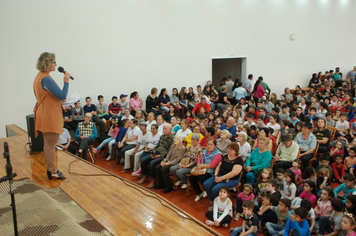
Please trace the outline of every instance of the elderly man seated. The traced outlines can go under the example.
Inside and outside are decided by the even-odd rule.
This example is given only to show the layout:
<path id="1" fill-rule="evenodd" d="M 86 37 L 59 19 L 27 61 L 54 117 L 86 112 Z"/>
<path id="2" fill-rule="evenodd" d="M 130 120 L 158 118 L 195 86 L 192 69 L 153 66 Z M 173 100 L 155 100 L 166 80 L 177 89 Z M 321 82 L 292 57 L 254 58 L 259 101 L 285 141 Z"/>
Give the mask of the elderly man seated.
<path id="1" fill-rule="evenodd" d="M 274 176 L 276 176 L 276 171 L 280 168 L 286 169 L 292 167 L 292 164 L 295 159 L 297 159 L 299 150 L 299 145 L 292 140 L 292 136 L 290 134 L 286 133 L 281 136 L 280 140 L 281 144 L 278 147 L 275 155 L 273 168 Z"/>
<path id="2" fill-rule="evenodd" d="M 92 116 L 93 115 L 89 112 L 85 114 L 84 121 L 79 123 L 77 128 L 76 131 L 75 136 L 80 146 L 79 149 L 78 153 L 76 154 L 79 158 L 82 154 L 83 159 L 87 160 L 87 152 L 88 146 L 94 144 L 97 137 L 97 129 L 95 124 L 91 120 Z"/>

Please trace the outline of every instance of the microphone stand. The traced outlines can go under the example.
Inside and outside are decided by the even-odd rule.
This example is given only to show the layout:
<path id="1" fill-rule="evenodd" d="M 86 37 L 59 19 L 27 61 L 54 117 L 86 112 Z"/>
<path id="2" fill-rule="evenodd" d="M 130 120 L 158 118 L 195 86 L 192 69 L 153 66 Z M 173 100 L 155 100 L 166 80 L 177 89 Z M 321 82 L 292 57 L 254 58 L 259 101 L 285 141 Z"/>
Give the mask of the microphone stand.
<path id="1" fill-rule="evenodd" d="M 16 211 L 15 200 L 13 182 L 13 178 L 17 176 L 17 174 L 16 173 L 12 173 L 12 166 L 10 162 L 9 148 L 7 142 L 4 142 L 4 151 L 3 156 L 7 161 L 7 163 L 5 167 L 7 175 L 3 177 L 0 179 L 0 183 L 4 181 L 9 181 L 10 192 L 11 196 L 11 203 L 13 215 L 14 231 L 14 235 L 17 236 L 18 236 L 18 231 L 17 222 Z"/>

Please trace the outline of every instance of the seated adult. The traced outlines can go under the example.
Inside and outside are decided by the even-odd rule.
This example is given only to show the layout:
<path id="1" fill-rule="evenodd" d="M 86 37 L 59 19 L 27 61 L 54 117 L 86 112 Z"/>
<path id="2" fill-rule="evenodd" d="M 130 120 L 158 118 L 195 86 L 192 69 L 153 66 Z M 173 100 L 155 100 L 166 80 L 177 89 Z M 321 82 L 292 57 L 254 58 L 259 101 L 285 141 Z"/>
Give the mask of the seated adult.
<path id="1" fill-rule="evenodd" d="M 147 123 L 143 120 L 145 119 L 141 119 L 139 122 L 139 126 L 141 131 L 138 135 L 136 147 L 126 151 L 125 154 L 125 162 L 124 167 L 122 173 L 127 173 L 130 168 L 131 170 L 131 164 L 130 157 L 134 155 L 134 171 L 138 171 L 140 158 L 145 148 L 149 136 L 149 132 L 147 132 Z"/>
<path id="2" fill-rule="evenodd" d="M 204 137 L 200 132 L 200 127 L 201 126 L 197 125 L 195 127 L 194 125 L 193 133 L 190 133 L 185 140 L 185 146 L 188 147 L 192 144 L 191 141 L 192 136 L 194 133 L 199 134 L 200 138 L 199 143 Z"/>
<path id="3" fill-rule="evenodd" d="M 201 112 L 201 108 L 204 107 L 206 110 L 208 114 L 210 110 L 210 106 L 206 101 L 206 100 L 205 96 L 201 98 L 201 102 L 196 104 L 196 105 L 192 111 L 193 116 L 197 116 Z"/>
<path id="4" fill-rule="evenodd" d="M 154 87 L 154 88 L 151 89 L 151 94 L 147 96 L 146 101 L 146 112 L 148 113 L 152 112 L 156 115 L 160 115 L 161 113 L 160 109 L 159 108 L 159 104 L 157 95 L 158 91 L 158 89 Z"/>
<path id="5" fill-rule="evenodd" d="M 63 132 L 64 133 L 60 134 L 59 139 L 56 145 L 64 150 L 68 150 L 69 151 L 73 154 L 77 153 L 76 152 L 76 147 L 71 144 L 71 137 L 67 129 L 63 128 Z"/>
<path id="6" fill-rule="evenodd" d="M 183 106 L 180 105 L 179 97 L 177 88 L 173 88 L 172 91 L 171 101 L 171 105 L 173 105 L 175 109 L 176 114 L 177 114 L 182 118 L 186 117 L 185 116 L 185 112 Z"/>
<path id="7" fill-rule="evenodd" d="M 124 114 L 121 118 L 121 120 L 127 119 L 130 120 L 135 119 L 130 113 L 130 109 L 128 108 L 126 108 Z"/>
<path id="8" fill-rule="evenodd" d="M 168 90 L 166 88 L 162 88 L 158 98 L 158 102 L 160 107 L 160 110 L 167 112 L 169 111 L 170 101 L 170 97 L 168 95 Z"/>
<path id="9" fill-rule="evenodd" d="M 216 167 L 220 162 L 222 157 L 220 152 L 217 148 L 217 144 L 216 140 L 212 139 L 208 143 L 207 149 L 203 151 L 203 152 L 202 156 L 198 159 L 197 164 L 197 169 L 200 170 L 206 168 L 206 173 L 201 175 L 196 176 L 192 175 L 190 178 L 190 182 L 197 195 L 195 199 L 195 201 L 199 201 L 201 197 L 205 197 L 208 195 L 205 191 L 203 192 L 198 183 L 199 180 L 202 185 L 203 185 L 205 181 L 212 177 L 214 173 Z"/>
<path id="10" fill-rule="evenodd" d="M 121 141 L 122 142 L 118 142 L 116 146 L 117 150 L 116 155 L 116 164 L 117 166 L 120 162 L 121 161 L 122 163 L 124 162 L 125 152 L 128 150 L 135 148 L 137 144 L 137 139 L 141 131 L 140 128 L 137 127 L 138 121 L 135 119 L 133 119 L 129 121 L 129 128 L 128 128 L 124 137 Z M 122 157 L 122 159 L 120 161 L 120 154 Z"/>
<path id="11" fill-rule="evenodd" d="M 151 152 L 144 152 L 141 156 L 141 169 L 142 179 L 137 182 L 140 184 L 144 183 L 147 181 L 148 177 L 148 166 L 149 164 L 151 181 L 147 186 L 147 188 L 151 188 L 155 186 L 156 174 L 155 167 L 165 158 L 168 153 L 170 148 L 173 143 L 173 139 L 174 137 L 171 133 L 171 125 L 169 124 L 164 124 L 163 127 L 163 134 L 160 138 L 158 143 Z"/>
<path id="12" fill-rule="evenodd" d="M 299 159 L 301 159 L 303 163 L 304 168 L 308 166 L 308 162 L 313 156 L 313 154 L 317 144 L 316 137 L 311 133 L 312 125 L 311 123 L 305 123 L 302 128 L 302 132 L 298 133 L 295 139 L 295 141 L 302 149 Z"/>
<path id="13" fill-rule="evenodd" d="M 217 104 L 217 108 L 222 110 L 222 111 L 226 110 L 227 104 L 231 104 L 228 100 L 227 93 L 226 95 L 227 90 L 227 86 L 226 85 L 222 85 L 221 88 L 221 92 L 219 92 Z"/>
<path id="14" fill-rule="evenodd" d="M 101 136 L 104 136 L 105 134 L 105 125 L 101 119 L 97 116 L 97 112 L 96 107 L 93 103 L 92 105 L 92 101 L 90 97 L 86 97 L 86 105 L 83 107 L 85 115 L 87 113 L 91 113 L 92 117 L 92 121 L 97 123 L 98 125 L 99 123 L 100 131 Z"/>
<path id="15" fill-rule="evenodd" d="M 228 138 L 232 141 L 236 140 L 235 139 L 235 136 L 237 131 L 236 127 L 234 125 L 235 121 L 233 117 L 229 117 L 226 122 L 226 124 L 222 124 L 219 129 L 220 130 L 225 130 L 225 129 L 229 131 L 230 134 Z M 220 136 L 221 131 L 220 133 L 220 131 L 215 134 L 218 136 Z"/>
<path id="16" fill-rule="evenodd" d="M 241 173 L 244 164 L 243 159 L 239 154 L 239 146 L 234 142 L 228 145 L 228 153 L 222 157 L 221 161 L 215 169 L 214 176 L 210 178 L 203 183 L 203 187 L 207 194 L 211 202 L 213 202 L 215 198 L 219 195 L 220 188 L 224 186 L 231 188 L 239 184 L 239 177 Z"/>
<path id="17" fill-rule="evenodd" d="M 175 116 L 177 117 L 178 116 L 175 112 L 175 109 L 173 104 L 172 103 L 169 107 L 169 112 L 166 112 L 164 119 L 166 121 L 169 123 L 172 117 Z"/>
<path id="18" fill-rule="evenodd" d="M 173 116 L 173 118 L 172 116 L 170 121 L 171 125 L 171 132 L 173 135 L 177 135 L 176 134 L 178 131 L 179 129 L 180 131 L 181 127 L 178 123 L 177 120 L 177 116 Z"/>
<path id="19" fill-rule="evenodd" d="M 318 143 L 319 143 L 318 153 L 325 153 L 329 151 L 330 136 L 331 136 L 330 130 L 326 128 L 326 121 L 323 119 L 319 119 L 317 124 L 317 128 L 314 129 L 313 134 L 315 135 L 317 142 Z"/>
<path id="20" fill-rule="evenodd" d="M 178 164 L 180 162 L 184 155 L 186 149 L 185 148 L 180 137 L 179 136 L 175 136 L 173 140 L 173 144 L 172 144 L 168 153 L 166 157 L 162 160 L 160 164 L 156 165 L 155 169 L 156 171 L 157 180 L 158 184 L 153 188 L 158 189 L 164 188 L 164 189 L 163 193 L 167 193 L 173 190 L 172 184 L 170 181 L 169 172 L 171 167 Z"/>
<path id="21" fill-rule="evenodd" d="M 71 110 L 66 107 L 67 108 L 62 108 L 63 119 L 64 123 L 64 128 L 69 129 L 69 127 L 74 130 L 76 130 L 77 126 L 77 123 L 73 121 L 72 114 Z"/>
<path id="22" fill-rule="evenodd" d="M 248 138 L 246 133 L 244 132 L 239 132 L 237 138 L 237 143 L 239 147 L 239 152 L 244 161 L 245 162 L 247 158 L 251 153 L 251 147 L 249 143 L 247 142 L 247 138 Z"/>
<path id="23" fill-rule="evenodd" d="M 180 127 L 181 125 L 181 129 L 180 129 L 177 131 L 175 136 L 177 136 L 181 137 L 182 140 L 185 140 L 190 133 L 192 133 L 192 132 L 189 128 L 189 121 L 185 119 L 184 118 L 181 122 Z"/>
<path id="24" fill-rule="evenodd" d="M 205 149 L 207 148 L 208 141 L 212 139 L 216 139 L 216 137 L 214 137 L 215 133 L 215 129 L 213 127 L 210 127 L 206 128 L 205 136 L 204 137 L 199 143 L 202 148 Z"/>
<path id="25" fill-rule="evenodd" d="M 276 171 L 280 168 L 286 169 L 292 167 L 292 164 L 295 159 L 297 159 L 299 150 L 299 145 L 292 140 L 292 135 L 290 134 L 282 134 L 280 140 L 281 144 L 278 146 L 274 159 L 274 164 L 273 168 L 274 176 L 276 176 Z"/>
<path id="26" fill-rule="evenodd" d="M 220 139 L 217 139 L 217 147 L 219 151 L 220 151 L 222 155 L 226 155 L 228 150 L 228 146 L 231 142 L 232 141 L 228 138 L 230 135 L 230 134 L 228 130 L 222 130 L 220 134 Z"/>
<path id="27" fill-rule="evenodd" d="M 259 147 L 253 150 L 253 151 L 249 157 L 247 158 L 245 166 L 246 178 L 246 182 L 250 182 L 253 186 L 254 185 L 257 178 L 265 167 L 270 167 L 272 156 L 271 152 L 267 148 L 270 141 L 267 137 L 261 137 L 259 140 Z"/>
<path id="28" fill-rule="evenodd" d="M 150 132 L 151 132 L 151 127 L 153 124 L 157 124 L 157 123 L 155 119 L 156 117 L 155 113 L 151 112 L 149 114 L 148 112 L 147 119 L 147 131 Z"/>
<path id="29" fill-rule="evenodd" d="M 129 106 L 131 115 L 135 117 L 136 112 L 141 109 L 141 108 L 143 104 L 143 101 L 140 97 L 139 99 L 139 93 L 136 91 L 134 91 L 130 96 Z"/>
<path id="30" fill-rule="evenodd" d="M 275 141 L 276 141 L 274 137 L 268 137 L 270 136 L 270 132 L 268 128 L 261 128 L 259 132 L 259 135 L 256 140 L 252 148 L 253 149 L 254 149 L 259 147 L 259 142 L 258 142 L 261 137 L 267 137 L 270 141 L 268 145 L 268 149 L 272 154 L 272 149 L 273 147 L 272 142 Z"/>
<path id="31" fill-rule="evenodd" d="M 199 144 L 199 140 L 200 138 L 199 134 L 194 134 L 191 139 L 192 145 L 188 147 L 184 157 L 179 164 L 170 167 L 170 170 L 177 180 L 178 181 L 174 184 L 177 185 L 183 184 L 181 188 L 187 188 L 187 179 L 186 175 L 190 173 L 192 169 L 196 164 L 198 159 L 201 155 L 203 151 L 203 150 Z M 187 159 L 187 157 L 188 161 L 183 159 Z"/>
<path id="32" fill-rule="evenodd" d="M 79 123 L 77 128 L 76 131 L 75 136 L 79 144 L 79 150 L 77 154 L 76 154 L 79 158 L 81 154 L 83 159 L 87 160 L 87 152 L 88 146 L 94 144 L 97 137 L 97 132 L 96 125 L 91 121 L 92 117 L 92 113 L 87 113 L 86 112 L 84 121 Z"/>

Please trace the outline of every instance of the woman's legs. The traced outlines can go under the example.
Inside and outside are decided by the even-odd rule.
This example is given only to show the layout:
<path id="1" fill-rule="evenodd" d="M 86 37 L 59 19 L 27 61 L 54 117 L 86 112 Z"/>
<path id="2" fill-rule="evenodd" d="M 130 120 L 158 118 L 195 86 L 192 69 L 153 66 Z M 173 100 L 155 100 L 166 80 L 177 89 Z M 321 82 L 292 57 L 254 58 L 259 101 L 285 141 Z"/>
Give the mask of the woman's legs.
<path id="1" fill-rule="evenodd" d="M 107 144 L 111 142 L 113 140 L 115 140 L 115 138 L 111 137 L 112 138 L 108 138 L 103 141 L 96 149 L 99 150 Z"/>
<path id="2" fill-rule="evenodd" d="M 60 135 L 58 134 L 46 132 L 47 133 L 43 133 L 44 147 L 44 154 L 47 165 L 47 170 L 54 174 L 57 172 L 56 159 L 56 152 L 55 154 L 56 149 L 55 149 Z"/>
<path id="3" fill-rule="evenodd" d="M 165 106 L 160 106 L 160 109 L 163 111 L 169 112 L 169 108 Z"/>
<path id="4" fill-rule="evenodd" d="M 193 168 L 194 167 L 190 167 L 188 168 L 182 168 L 177 170 L 176 172 L 176 176 L 178 177 L 177 179 L 182 181 L 183 184 L 187 184 L 187 179 L 186 175 L 189 174 L 190 174 L 190 173 Z"/>

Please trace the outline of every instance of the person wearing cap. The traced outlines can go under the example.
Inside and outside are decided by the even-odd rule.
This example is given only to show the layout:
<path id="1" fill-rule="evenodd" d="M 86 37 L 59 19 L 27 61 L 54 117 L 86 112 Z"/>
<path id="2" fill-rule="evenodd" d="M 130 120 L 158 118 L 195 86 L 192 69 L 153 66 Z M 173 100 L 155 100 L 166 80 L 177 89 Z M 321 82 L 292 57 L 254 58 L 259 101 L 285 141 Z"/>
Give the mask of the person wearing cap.
<path id="1" fill-rule="evenodd" d="M 117 102 L 122 106 L 120 107 L 124 110 L 127 108 L 129 108 L 129 105 L 127 100 L 126 99 L 127 95 L 121 94 L 120 96 L 120 100 Z"/>
<path id="2" fill-rule="evenodd" d="M 241 132 L 237 134 L 237 143 L 239 147 L 239 152 L 242 157 L 245 162 L 247 158 L 251 153 L 251 147 L 249 143 L 247 141 L 248 136 L 247 135 L 245 132 Z"/>
<path id="3" fill-rule="evenodd" d="M 297 134 L 295 141 L 302 149 L 299 159 L 301 159 L 303 163 L 304 168 L 308 166 L 308 162 L 313 156 L 314 151 L 316 147 L 317 143 L 315 135 L 311 133 L 312 128 L 312 124 L 308 122 L 304 124 L 302 128 L 302 132 Z"/>
<path id="4" fill-rule="evenodd" d="M 149 136 L 147 130 L 147 124 L 144 119 L 140 119 L 138 124 L 140 128 L 141 132 L 140 131 L 138 135 L 136 147 L 128 150 L 125 153 L 125 162 L 124 167 L 122 173 L 126 173 L 131 168 L 130 161 L 130 157 L 134 155 L 134 171 L 138 171 L 140 158 L 145 148 Z"/>
<path id="5" fill-rule="evenodd" d="M 233 97 L 235 98 L 236 104 L 239 103 L 239 102 L 241 98 L 245 98 L 247 96 L 247 92 L 245 88 L 242 87 L 242 83 L 240 82 L 238 82 L 236 87 L 233 92 Z"/>
<path id="6" fill-rule="evenodd" d="M 276 176 L 276 172 L 279 168 L 286 169 L 292 167 L 292 164 L 295 159 L 297 159 L 299 151 L 299 145 L 292 140 L 292 135 L 287 133 L 285 133 L 281 135 L 280 142 L 281 142 L 278 147 L 274 158 L 274 164 L 273 168 L 274 176 Z"/>
<path id="7" fill-rule="evenodd" d="M 273 108 L 275 107 L 273 103 L 269 101 L 267 97 L 265 96 L 262 97 L 263 107 L 266 109 L 267 113 L 271 113 Z"/>

